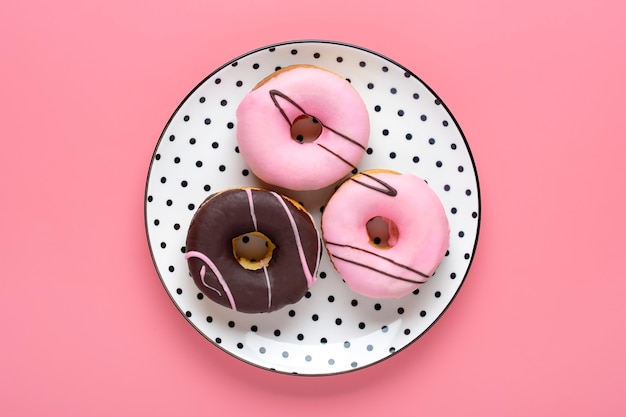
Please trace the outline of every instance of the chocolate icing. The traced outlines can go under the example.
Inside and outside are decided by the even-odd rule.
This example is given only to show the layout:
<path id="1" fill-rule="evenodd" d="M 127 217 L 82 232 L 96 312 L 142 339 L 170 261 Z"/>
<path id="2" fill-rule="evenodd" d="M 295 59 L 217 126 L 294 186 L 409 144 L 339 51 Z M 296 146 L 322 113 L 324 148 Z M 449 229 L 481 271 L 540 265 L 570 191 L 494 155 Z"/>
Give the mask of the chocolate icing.
<path id="1" fill-rule="evenodd" d="M 255 188 L 251 189 L 230 189 L 208 197 L 202 204 L 192 219 L 187 235 L 186 248 L 189 269 L 196 285 L 210 299 L 224 306 L 246 313 L 257 313 L 277 310 L 302 298 L 311 284 L 319 263 L 320 249 L 319 235 L 309 214 L 295 206 L 292 202 L 274 192 Z M 267 267 L 256 270 L 249 270 L 242 267 L 233 254 L 232 238 L 258 230 L 269 238 L 276 246 L 272 258 Z M 294 222 L 295 228 L 291 225 L 290 215 Z"/>

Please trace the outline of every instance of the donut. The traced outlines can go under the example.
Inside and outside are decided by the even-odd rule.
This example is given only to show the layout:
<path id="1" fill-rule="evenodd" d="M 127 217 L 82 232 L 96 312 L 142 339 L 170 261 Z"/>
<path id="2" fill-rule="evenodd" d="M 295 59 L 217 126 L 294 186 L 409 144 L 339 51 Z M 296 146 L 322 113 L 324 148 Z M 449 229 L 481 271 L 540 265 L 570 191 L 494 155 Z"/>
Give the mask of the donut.
<path id="1" fill-rule="evenodd" d="M 233 310 L 246 313 L 260 313 L 274 311 L 300 300 L 315 281 L 321 253 L 321 239 L 311 216 L 298 202 L 276 192 L 253 187 L 226 189 L 207 197 L 194 213 L 187 232 L 185 255 L 191 275 L 197 287 L 210 299 Z"/>
<path id="2" fill-rule="evenodd" d="M 330 198 L 323 211 L 321 224 L 322 238 L 333 265 L 348 286 L 357 293 L 372 298 L 399 298 L 410 293 L 427 281 L 441 263 L 449 246 L 449 225 L 442 202 L 424 180 L 414 175 L 388 170 L 370 170 L 356 174 L 344 182 Z M 378 222 L 378 231 L 369 225 Z"/>
<path id="3" fill-rule="evenodd" d="M 293 65 L 274 72 L 261 81 L 243 98 L 236 111 L 237 123 L 236 135 L 239 151 L 253 173 L 266 183 L 287 189 L 300 191 L 321 189 L 338 181 L 350 173 L 364 155 L 369 139 L 370 127 L 368 111 L 361 97 L 348 81 L 335 73 L 312 65 Z"/>

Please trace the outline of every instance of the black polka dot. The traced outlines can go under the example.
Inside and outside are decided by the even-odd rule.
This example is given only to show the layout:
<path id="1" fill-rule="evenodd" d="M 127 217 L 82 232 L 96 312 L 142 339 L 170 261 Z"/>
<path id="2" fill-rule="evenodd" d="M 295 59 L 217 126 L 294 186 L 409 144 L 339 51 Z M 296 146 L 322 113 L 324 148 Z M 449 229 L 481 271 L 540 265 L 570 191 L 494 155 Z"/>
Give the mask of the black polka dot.
<path id="1" fill-rule="evenodd" d="M 432 145 L 436 144 L 434 143 L 436 142 L 434 138 L 429 138 L 428 143 Z"/>
<path id="2" fill-rule="evenodd" d="M 174 266 L 170 265 L 168 268 L 169 273 L 170 272 L 174 272 L 175 270 Z"/>
<path id="3" fill-rule="evenodd" d="M 359 61 L 359 66 L 361 67 L 365 67 L 366 65 L 367 64 L 363 61 L 361 61 L 360 63 Z"/>
<path id="4" fill-rule="evenodd" d="M 376 105 L 374 108 L 374 109 L 376 112 L 380 112 L 381 111 L 381 107 L 380 105 Z"/>
<path id="5" fill-rule="evenodd" d="M 220 337 L 216 337 L 215 340 L 215 341 L 217 344 L 221 344 L 222 340 Z"/>
<path id="6" fill-rule="evenodd" d="M 189 311 L 186 311 L 185 315 L 187 316 L 185 317 L 191 317 L 192 315 L 193 314 Z"/>
<path id="7" fill-rule="evenodd" d="M 418 295 L 420 292 L 419 288 L 417 289 L 416 289 L 412 292 L 414 295 Z"/>
<path id="8" fill-rule="evenodd" d="M 442 165 L 443 165 L 441 161 L 436 161 L 436 166 L 438 167 L 442 167 Z"/>
<path id="9" fill-rule="evenodd" d="M 394 159 L 396 158 L 396 154 L 395 152 L 391 152 L 389 155 L 390 159 Z"/>
<path id="10" fill-rule="evenodd" d="M 404 330 L 404 334 L 407 335 L 409 335 L 411 332 L 411 330 L 407 328 L 407 329 Z"/>
<path id="11" fill-rule="evenodd" d="M 256 325 L 252 325 L 250 329 L 252 332 L 256 332 L 258 331 L 258 327 Z"/>
<path id="12" fill-rule="evenodd" d="M 186 122 L 190 120 L 190 116 L 189 115 L 185 115 L 183 119 L 185 122 Z"/>
<path id="13" fill-rule="evenodd" d="M 456 207 L 452 207 L 451 210 L 450 210 L 452 214 L 456 214 L 457 213 L 457 209 Z"/>
<path id="14" fill-rule="evenodd" d="M 233 328 L 235 327 L 235 322 L 233 321 L 229 321 L 228 323 L 228 327 Z"/>
<path id="15" fill-rule="evenodd" d="M 472 193 L 470 189 L 467 189 L 465 192 L 466 195 L 468 196 L 472 195 L 470 194 Z"/>
<path id="16" fill-rule="evenodd" d="M 169 138 L 169 139 L 172 143 L 175 139 L 175 135 L 170 135 Z"/>
<path id="17" fill-rule="evenodd" d="M 455 150 L 457 149 L 457 145 L 454 143 L 451 144 L 451 149 Z"/>
<path id="18" fill-rule="evenodd" d="M 378 311 L 381 310 L 382 307 L 381 304 L 377 303 L 374 305 L 374 309 Z"/>
<path id="19" fill-rule="evenodd" d="M 380 69 L 384 72 L 388 72 L 389 68 L 386 66 L 384 66 Z"/>
<path id="20" fill-rule="evenodd" d="M 220 172 L 224 172 L 226 169 L 227 168 L 223 165 L 220 165 L 218 169 L 219 169 Z"/>
<path id="21" fill-rule="evenodd" d="M 240 80 L 239 79 L 236 83 L 236 84 L 237 87 L 241 87 L 243 84 L 244 83 Z"/>
<path id="22" fill-rule="evenodd" d="M 242 174 L 243 176 L 247 176 L 249 175 L 249 171 L 248 169 L 244 169 L 243 171 L 242 169 Z"/>
<path id="23" fill-rule="evenodd" d="M 177 288 L 176 291 L 176 293 L 180 295 L 180 294 L 184 293 L 183 292 L 181 288 Z"/>
<path id="24" fill-rule="evenodd" d="M 168 206 L 172 206 L 173 205 L 173 201 L 170 199 L 169 198 L 166 202 L 167 207 Z"/>
<path id="25" fill-rule="evenodd" d="M 216 78 L 214 82 L 216 83 L 214 84 L 220 84 L 221 82 L 221 78 Z M 236 62 L 231 65 L 236 66 L 237 63 Z"/>
<path id="26" fill-rule="evenodd" d="M 165 242 L 161 242 L 160 247 L 162 248 L 166 248 L 166 243 Z"/>
<path id="27" fill-rule="evenodd" d="M 279 329 L 275 329 L 273 334 L 275 335 L 273 336 L 278 336 L 276 337 L 280 336 L 281 332 Z"/>
<path id="28" fill-rule="evenodd" d="M 205 118 L 204 123 L 206 125 L 212 124 L 211 123 L 211 119 L 209 118 Z"/>
<path id="29" fill-rule="evenodd" d="M 340 63 L 343 62 L 343 58 L 340 56 L 336 58 L 336 61 Z"/>
<path id="30" fill-rule="evenodd" d="M 174 163 L 178 164 L 178 162 L 179 164 L 181 160 L 180 157 L 175 157 L 174 159 Z"/>
<path id="31" fill-rule="evenodd" d="M 212 323 L 213 321 L 213 320 L 212 316 L 208 316 L 207 315 L 206 320 L 208 323 Z"/>
<path id="32" fill-rule="evenodd" d="M 404 308 L 400 307 L 397 310 L 398 314 L 402 315 L 404 312 L 405 311 Z"/>
<path id="33" fill-rule="evenodd" d="M 425 115 L 421 115 L 420 118 L 421 121 L 425 121 L 427 120 L 427 116 Z"/>
<path id="34" fill-rule="evenodd" d="M 421 159 L 417 156 L 414 156 L 412 159 L 412 160 L 414 163 L 418 163 L 420 160 Z"/>
<path id="35" fill-rule="evenodd" d="M 238 343 L 237 344 L 237 348 L 242 349 L 244 345 L 240 342 Z"/>
<path id="36" fill-rule="evenodd" d="M 373 153 L 373 149 L 370 147 L 371 148 L 367 148 L 366 152 L 369 156 L 370 155 Z"/>
<path id="37" fill-rule="evenodd" d="M 358 326 L 360 329 L 364 329 L 366 325 L 364 322 L 360 322 Z"/>
<path id="38" fill-rule="evenodd" d="M 327 298 L 330 303 L 331 301 L 331 303 L 335 301 L 335 297 L 333 295 L 329 295 L 331 296 L 327 296 L 329 297 Z"/>
<path id="39" fill-rule="evenodd" d="M 336 318 L 335 320 L 335 324 L 337 325 L 341 325 L 342 323 L 342 319 L 340 318 Z"/>
<path id="40" fill-rule="evenodd" d="M 297 340 L 302 341 L 304 339 L 304 335 L 300 333 L 300 334 L 297 335 Z"/>
<path id="41" fill-rule="evenodd" d="M 456 277 L 456 273 L 452 272 L 450 275 L 451 280 L 452 279 L 455 279 Z"/>
<path id="42" fill-rule="evenodd" d="M 220 105 L 222 106 L 226 106 L 228 104 L 227 100 L 223 99 L 220 101 Z"/>
<path id="43" fill-rule="evenodd" d="M 166 183 L 167 180 L 166 177 L 161 177 L 160 182 L 162 183 Z"/>
<path id="44" fill-rule="evenodd" d="M 308 299 L 309 298 L 310 298 L 312 294 L 311 293 L 310 291 L 307 291 L 304 296 L 304 297 Z"/>
<path id="45" fill-rule="evenodd" d="M 458 234 L 459 237 L 462 238 L 464 237 L 464 233 L 463 231 L 459 231 Z"/>
<path id="46" fill-rule="evenodd" d="M 320 343 L 325 344 L 327 343 L 327 339 L 324 337 L 323 336 L 320 340 Z"/>
<path id="47" fill-rule="evenodd" d="M 219 143 L 217 142 L 213 142 L 211 146 L 212 146 L 213 149 L 217 149 L 219 147 Z"/>
<path id="48" fill-rule="evenodd" d="M 355 299 L 354 298 L 351 302 L 351 305 L 356 307 L 358 305 L 358 301 Z"/>
<path id="49" fill-rule="evenodd" d="M 157 219 L 154 220 L 154 225 L 157 226 L 160 224 L 160 221 Z"/>
<path id="50" fill-rule="evenodd" d="M 156 161 L 160 160 L 161 156 L 161 155 L 157 153 L 155 156 L 155 160 L 158 160 Z"/>
<path id="51" fill-rule="evenodd" d="M 374 84 L 372 83 L 368 83 L 367 86 L 368 89 L 372 89 L 374 88 Z"/>
<path id="52" fill-rule="evenodd" d="M 203 162 L 201 161 L 196 161 L 195 165 L 198 167 L 202 167 L 203 166 Z"/>
<path id="53" fill-rule="evenodd" d="M 418 97 L 420 97 L 418 93 L 414 93 L 412 96 L 414 100 L 415 99 L 416 100 L 420 98 Z"/>
<path id="54" fill-rule="evenodd" d="M 297 313 L 293 310 L 290 310 L 288 313 L 288 314 L 290 317 L 294 317 L 296 314 Z"/>
<path id="55" fill-rule="evenodd" d="M 446 191 L 450 191 L 450 185 L 446 184 L 445 186 L 444 184 L 444 190 Z"/>
<path id="56" fill-rule="evenodd" d="M 315 59 L 321 58 L 320 57 L 320 53 L 316 52 L 317 53 L 313 53 L 315 54 L 313 55 Z"/>
<path id="57" fill-rule="evenodd" d="M 464 167 L 462 166 L 458 166 L 457 168 L 458 172 L 462 172 L 464 171 Z"/>
<path id="58" fill-rule="evenodd" d="M 427 313 L 425 312 L 427 311 L 422 310 L 421 312 L 420 310 L 420 315 L 421 317 L 425 317 Z"/>
<path id="59" fill-rule="evenodd" d="M 389 130 L 387 129 L 383 129 L 382 131 L 382 135 L 384 136 L 388 136 L 389 134 Z"/>
<path id="60" fill-rule="evenodd" d="M 405 136 L 406 140 L 411 140 L 413 137 L 411 133 L 407 133 Z"/>
<path id="61" fill-rule="evenodd" d="M 230 122 L 227 123 L 227 128 L 229 129 L 233 129 L 234 127 L 234 123 Z"/>
<path id="62" fill-rule="evenodd" d="M 196 139 L 194 138 L 190 138 L 189 141 L 190 144 L 193 145 L 196 143 Z"/>
<path id="63" fill-rule="evenodd" d="M 313 321 L 317 321 L 319 320 L 319 316 L 317 314 L 313 314 L 311 318 L 312 318 Z"/>
<path id="64" fill-rule="evenodd" d="M 436 291 L 434 294 L 435 297 L 438 298 L 441 296 L 441 292 L 440 291 Z"/>
<path id="65" fill-rule="evenodd" d="M 327 275 L 326 272 L 323 271 L 319 273 L 319 277 L 322 279 L 325 279 Z"/>
<path id="66" fill-rule="evenodd" d="M 391 94 L 395 94 L 397 93 L 397 89 L 395 88 L 391 88 L 390 91 Z"/>
<path id="67" fill-rule="evenodd" d="M 257 69 L 259 68 L 259 64 L 258 63 L 254 63 L 252 67 L 254 68 L 252 69 Z"/>
<path id="68" fill-rule="evenodd" d="M 472 212 L 471 216 L 473 217 L 471 218 L 476 218 L 478 217 L 478 213 L 476 212 Z"/>
<path id="69" fill-rule="evenodd" d="M 204 298 L 204 294 L 200 292 L 199 294 L 198 292 L 196 296 L 198 300 L 202 300 Z"/>
<path id="70" fill-rule="evenodd" d="M 211 186 L 207 184 L 206 186 L 205 184 L 203 188 L 205 192 L 206 190 L 207 192 L 211 190 Z"/>
<path id="71" fill-rule="evenodd" d="M 442 123 L 444 127 L 447 127 L 449 123 L 447 122 L 449 121 L 444 120 Z"/>
<path id="72" fill-rule="evenodd" d="M 298 53 L 297 49 L 293 49 L 290 51 L 292 55 L 296 55 Z"/>

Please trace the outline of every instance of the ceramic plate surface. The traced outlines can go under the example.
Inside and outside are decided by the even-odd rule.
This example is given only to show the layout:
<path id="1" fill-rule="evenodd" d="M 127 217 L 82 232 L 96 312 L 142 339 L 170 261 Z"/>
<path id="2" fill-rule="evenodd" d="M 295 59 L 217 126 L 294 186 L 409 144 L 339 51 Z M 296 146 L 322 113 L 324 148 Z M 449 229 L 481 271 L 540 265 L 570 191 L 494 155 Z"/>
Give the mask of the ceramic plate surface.
<path id="1" fill-rule="evenodd" d="M 408 69 L 376 53 L 356 46 L 322 41 L 298 41 L 267 46 L 236 58 L 215 71 L 194 88 L 175 111 L 162 133 L 152 157 L 145 193 L 145 220 L 149 245 L 155 266 L 165 288 L 178 309 L 197 330 L 220 349 L 250 364 L 277 372 L 304 375 L 326 375 L 358 370 L 395 355 L 429 329 L 452 301 L 464 280 L 472 262 L 477 241 L 480 221 L 480 199 L 477 173 L 467 142 L 451 113 L 434 92 Z M 204 297 L 191 279 L 184 256 L 187 228 L 198 206 L 209 194 L 232 187 L 265 186 L 250 171 L 237 149 L 235 112 L 240 101 L 265 76 L 282 67 L 302 63 L 316 65 L 333 71 L 348 79 L 361 95 L 370 113 L 371 132 L 369 148 L 357 169 L 386 168 L 415 174 L 425 179 L 442 200 L 450 221 L 451 239 L 449 251 L 433 277 L 417 291 L 400 299 L 386 300 L 369 299 L 352 292 L 335 272 L 324 252 L 316 281 L 302 301 L 275 312 L 249 315 L 225 308 Z M 278 190 L 304 204 L 319 225 L 322 209 L 334 191 L 332 186 L 317 192 L 293 192 Z"/>

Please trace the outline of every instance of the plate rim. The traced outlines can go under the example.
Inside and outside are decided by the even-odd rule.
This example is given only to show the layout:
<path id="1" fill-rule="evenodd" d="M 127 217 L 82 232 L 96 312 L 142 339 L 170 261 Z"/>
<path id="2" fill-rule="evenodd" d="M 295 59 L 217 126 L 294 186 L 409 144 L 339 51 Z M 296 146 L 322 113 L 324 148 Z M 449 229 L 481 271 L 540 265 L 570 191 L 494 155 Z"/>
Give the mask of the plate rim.
<path id="1" fill-rule="evenodd" d="M 472 151 L 465 135 L 454 115 L 442 99 L 427 83 L 408 68 L 385 55 L 362 46 L 334 40 L 314 39 L 299 39 L 268 44 L 238 55 L 213 70 L 193 87 L 182 99 L 172 112 L 161 132 L 152 152 L 145 182 L 143 202 L 144 231 L 148 248 L 153 266 L 168 296 L 178 311 L 193 328 L 203 337 L 215 346 L 232 357 L 256 368 L 278 374 L 308 377 L 318 377 L 339 375 L 356 372 L 373 366 L 398 355 L 412 345 L 429 331 L 441 318 L 453 303 L 464 284 L 473 264 L 478 246 L 482 217 L 482 199 L 478 171 Z M 256 363 L 236 354 L 217 343 L 201 331 L 189 318 L 174 299 L 167 287 L 157 265 L 154 252 L 151 244 L 148 217 L 148 190 L 155 157 L 163 139 L 169 127 L 181 108 L 195 92 L 208 80 L 225 68 L 246 57 L 265 50 L 288 45 L 309 44 L 314 43 L 346 47 L 362 51 L 379 57 L 400 68 L 412 77 L 416 78 L 439 102 L 444 108 L 461 136 L 474 171 L 477 199 L 476 235 L 466 270 L 451 298 L 441 311 L 421 333 L 404 346 L 381 358 L 354 369 L 346 369 L 333 372 L 315 373 L 304 373 L 283 371 Z"/>

